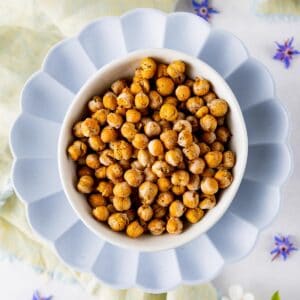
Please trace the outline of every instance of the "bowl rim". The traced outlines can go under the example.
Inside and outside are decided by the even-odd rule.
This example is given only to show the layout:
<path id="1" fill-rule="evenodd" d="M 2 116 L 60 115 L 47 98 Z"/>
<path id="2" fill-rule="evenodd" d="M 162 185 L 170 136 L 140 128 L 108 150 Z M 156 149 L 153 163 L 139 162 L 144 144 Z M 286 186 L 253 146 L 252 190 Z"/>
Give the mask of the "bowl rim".
<path id="1" fill-rule="evenodd" d="M 148 252 L 152 252 L 166 250 L 176 248 L 185 244 L 191 241 L 202 234 L 206 233 L 211 228 L 220 220 L 227 210 L 235 197 L 242 180 L 246 168 L 248 153 L 248 137 L 244 118 L 239 104 L 233 92 L 225 80 L 216 70 L 200 59 L 176 50 L 165 48 L 146 48 L 127 53 L 123 56 L 113 60 L 99 69 L 89 77 L 76 94 L 66 113 L 61 126 L 59 136 L 57 147 L 57 154 L 59 175 L 62 184 L 63 190 L 71 206 L 81 221 L 94 233 L 100 238 L 112 244 L 122 248 L 133 249 L 137 251 Z M 197 230 L 189 231 L 185 231 L 179 235 L 177 235 L 165 245 L 164 243 L 157 243 L 154 245 L 135 243 L 138 239 L 131 239 L 124 234 L 116 233 L 110 230 L 111 234 L 107 234 L 107 228 L 100 226 L 96 226 L 96 222 L 99 224 L 90 214 L 88 219 L 83 215 L 82 210 L 71 198 L 69 187 L 66 183 L 67 171 L 64 167 L 66 159 L 66 150 L 62 145 L 68 131 L 67 124 L 78 101 L 94 82 L 98 81 L 102 74 L 114 69 L 120 64 L 126 61 L 137 59 L 148 56 L 159 56 L 169 54 L 176 56 L 183 61 L 192 61 L 206 69 L 206 73 L 208 72 L 216 79 L 213 83 L 214 87 L 216 81 L 221 83 L 226 92 L 230 94 L 230 102 L 234 104 L 235 110 L 235 119 L 237 119 L 242 131 L 242 140 L 238 140 L 242 145 L 242 151 L 238 154 L 241 160 L 240 173 L 239 177 L 234 178 L 231 188 L 231 195 L 222 201 L 213 209 L 199 222 L 192 225 L 199 228 Z M 73 185 L 75 191 L 80 196 L 81 194 L 77 192 Z M 126 239 L 127 242 L 122 242 Z"/>

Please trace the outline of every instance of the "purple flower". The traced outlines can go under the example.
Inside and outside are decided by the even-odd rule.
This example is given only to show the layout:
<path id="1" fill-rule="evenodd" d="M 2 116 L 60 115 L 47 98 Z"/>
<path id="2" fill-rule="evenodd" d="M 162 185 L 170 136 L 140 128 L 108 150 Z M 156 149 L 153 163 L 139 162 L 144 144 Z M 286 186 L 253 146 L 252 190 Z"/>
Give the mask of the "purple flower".
<path id="1" fill-rule="evenodd" d="M 52 296 L 46 297 L 42 297 L 40 296 L 38 291 L 35 291 L 33 295 L 32 300 L 51 300 L 52 298 Z"/>
<path id="2" fill-rule="evenodd" d="M 293 59 L 293 55 L 297 55 L 300 54 L 300 51 L 294 49 L 293 45 L 294 38 L 292 37 L 291 39 L 287 39 L 284 43 L 285 44 L 280 44 L 277 42 L 275 42 L 277 46 L 277 51 L 273 57 L 273 59 L 282 61 L 285 65 L 286 68 L 289 68 L 291 60 Z"/>
<path id="3" fill-rule="evenodd" d="M 213 14 L 219 13 L 218 11 L 213 8 L 209 6 L 209 0 L 203 0 L 200 2 L 199 2 L 196 0 L 192 0 L 192 4 L 195 10 L 197 15 L 201 17 L 207 21 L 210 19 L 210 15 Z"/>
<path id="4" fill-rule="evenodd" d="M 275 245 L 276 247 L 269 253 L 272 255 L 274 255 L 272 259 L 272 261 L 279 257 L 280 255 L 285 261 L 291 253 L 292 251 L 296 251 L 299 250 L 295 247 L 294 247 L 293 243 L 289 241 L 289 237 L 287 236 L 275 236 L 274 239 Z"/>

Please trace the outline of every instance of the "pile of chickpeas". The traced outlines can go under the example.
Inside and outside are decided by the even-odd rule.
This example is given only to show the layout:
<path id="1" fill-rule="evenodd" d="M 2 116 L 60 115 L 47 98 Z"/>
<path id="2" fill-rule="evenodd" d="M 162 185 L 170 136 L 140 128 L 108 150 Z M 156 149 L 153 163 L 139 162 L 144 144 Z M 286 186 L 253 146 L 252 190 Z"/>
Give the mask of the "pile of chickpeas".
<path id="1" fill-rule="evenodd" d="M 231 135 L 225 119 L 229 109 L 226 101 L 217 97 L 209 81 L 201 77 L 193 79 L 186 77 L 186 64 L 179 60 L 166 64 L 160 63 L 149 57 L 142 59 L 131 81 L 122 79 L 113 82 L 109 90 L 101 96 L 94 96 L 88 103 L 88 111 L 83 119 L 76 123 L 73 128 L 73 135 L 75 139 L 67 149 L 69 157 L 76 162 L 78 179 L 77 190 L 87 196 L 87 200 L 92 208 L 92 216 L 100 222 L 107 223 L 112 230 L 120 232 L 125 231 L 129 237 L 136 238 L 147 232 L 153 235 L 160 235 L 166 232 L 173 234 L 180 234 L 188 223 L 196 223 L 204 217 L 205 213 L 216 205 L 220 191 L 225 189 L 234 181 L 231 170 L 235 164 L 235 154 L 228 148 Z"/>

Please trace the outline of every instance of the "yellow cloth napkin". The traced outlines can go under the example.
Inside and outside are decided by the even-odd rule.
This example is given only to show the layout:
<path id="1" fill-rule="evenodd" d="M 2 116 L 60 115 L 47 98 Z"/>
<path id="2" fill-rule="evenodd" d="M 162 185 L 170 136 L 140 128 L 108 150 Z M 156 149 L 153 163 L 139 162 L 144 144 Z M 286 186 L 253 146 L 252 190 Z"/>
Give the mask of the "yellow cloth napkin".
<path id="1" fill-rule="evenodd" d="M 8 145 L 8 131 L 19 112 L 19 96 L 26 79 L 35 71 L 39 69 L 42 61 L 50 47 L 65 37 L 76 34 L 83 26 L 92 20 L 107 15 L 119 15 L 130 9 L 137 7 L 147 7 L 158 8 L 167 12 L 171 11 L 174 4 L 172 0 L 130 0 L 126 1 L 106 0 L 12 0 L 0 2 L 0 116 L 0 192 L 3 188 L 9 177 L 12 159 Z M 56 257 L 50 246 L 38 238 L 31 230 L 26 220 L 24 206 L 13 194 L 0 209 L 0 250 L 1 258 L 16 258 L 32 266 L 38 271 L 69 282 L 77 282 L 89 292 L 95 295 L 99 295 L 99 299 L 128 300 L 142 299 L 155 300 L 165 299 L 172 300 L 186 299 L 209 300 L 217 300 L 215 289 L 210 284 L 191 287 L 181 287 L 170 293 L 158 295 L 146 294 L 136 289 L 117 291 L 99 283 L 92 275 L 75 271 L 68 267 Z"/>

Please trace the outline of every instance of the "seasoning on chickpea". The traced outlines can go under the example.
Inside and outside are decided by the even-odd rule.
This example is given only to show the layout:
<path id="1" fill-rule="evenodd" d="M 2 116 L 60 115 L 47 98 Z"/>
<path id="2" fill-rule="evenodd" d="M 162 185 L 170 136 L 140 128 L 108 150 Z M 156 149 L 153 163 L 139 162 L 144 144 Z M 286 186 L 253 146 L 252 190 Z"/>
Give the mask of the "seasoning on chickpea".
<path id="1" fill-rule="evenodd" d="M 105 125 L 107 120 L 107 115 L 109 114 L 109 110 L 107 109 L 99 109 L 101 110 L 97 110 L 96 112 L 92 114 L 92 118 L 96 120 L 100 125 Z"/>
<path id="2" fill-rule="evenodd" d="M 149 232 L 153 235 L 160 235 L 164 232 L 166 228 L 165 225 L 166 225 L 164 221 L 160 219 L 154 219 L 149 222 L 148 227 Z"/>
<path id="3" fill-rule="evenodd" d="M 196 78 L 196 79 L 193 85 L 193 91 L 195 95 L 200 96 L 206 95 L 209 92 L 210 86 L 209 82 L 205 79 L 200 78 Z"/>
<path id="4" fill-rule="evenodd" d="M 153 216 L 153 210 L 151 206 L 149 205 L 143 205 L 138 208 L 137 213 L 141 220 L 146 221 L 146 222 L 150 221 Z"/>
<path id="5" fill-rule="evenodd" d="M 112 195 L 113 193 L 113 184 L 111 182 L 101 181 L 98 185 L 97 189 L 102 196 L 104 197 L 108 197 Z"/>
<path id="6" fill-rule="evenodd" d="M 109 216 L 108 221 L 108 225 L 110 226 L 112 230 L 117 231 L 122 231 L 125 229 L 129 222 L 127 215 L 124 213 L 113 213 L 113 214 Z"/>
<path id="7" fill-rule="evenodd" d="M 233 152 L 229 150 L 230 151 L 225 151 L 223 154 L 222 167 L 228 169 L 230 169 L 234 167 L 235 163 L 235 156 Z"/>
<path id="8" fill-rule="evenodd" d="M 78 183 L 77 182 L 77 187 L 78 191 L 82 193 L 87 194 L 91 193 L 93 191 L 94 181 L 93 177 L 88 175 L 83 175 L 85 176 L 80 177 Z"/>
<path id="9" fill-rule="evenodd" d="M 112 92 L 107 92 L 103 97 L 103 105 L 105 108 L 110 110 L 113 111 L 116 109 L 117 105 L 117 96 Z"/>
<path id="10" fill-rule="evenodd" d="M 142 172 L 138 170 L 134 169 L 128 169 L 130 170 L 126 170 L 126 172 L 124 174 L 124 178 L 127 183 L 131 186 L 133 187 L 137 187 L 141 184 L 142 184 L 144 178 Z"/>
<path id="11" fill-rule="evenodd" d="M 103 128 L 100 135 L 101 140 L 105 143 L 108 143 L 116 140 L 118 136 L 118 133 L 116 129 L 109 126 L 107 126 Z"/>
<path id="12" fill-rule="evenodd" d="M 166 103 L 168 104 L 163 104 L 160 109 L 160 117 L 168 121 L 175 121 L 177 119 L 178 113 L 176 106 L 172 104 L 170 104 Z"/>
<path id="13" fill-rule="evenodd" d="M 174 217 L 170 217 L 168 221 L 167 220 L 166 228 L 167 232 L 171 234 L 178 234 L 182 232 L 183 228 L 183 224 L 180 218 Z"/>
<path id="14" fill-rule="evenodd" d="M 123 89 L 127 87 L 127 85 L 126 80 L 122 79 L 121 79 L 119 80 L 118 80 L 112 83 L 111 88 L 111 89 L 115 95 L 119 95 L 122 91 Z"/>
<path id="15" fill-rule="evenodd" d="M 182 170 L 178 170 L 173 173 L 171 177 L 171 181 L 173 185 L 186 186 L 188 184 L 189 180 L 189 173 L 186 171 Z"/>
<path id="16" fill-rule="evenodd" d="M 192 160 L 198 158 L 200 154 L 200 148 L 197 143 L 193 143 L 187 147 L 183 148 L 183 150 L 182 150 L 184 154 L 188 160 Z"/>
<path id="17" fill-rule="evenodd" d="M 107 121 L 108 125 L 114 128 L 118 129 L 122 126 L 123 122 L 123 119 L 121 115 L 117 113 L 109 113 L 107 116 Z"/>
<path id="18" fill-rule="evenodd" d="M 152 172 L 158 177 L 160 178 L 162 177 L 169 176 L 171 173 L 173 169 L 172 168 L 167 162 L 158 160 L 154 162 L 151 168 Z"/>
<path id="19" fill-rule="evenodd" d="M 170 150 L 175 148 L 177 144 L 178 136 L 177 132 L 174 130 L 169 129 L 165 131 L 160 135 L 160 138 L 164 144 L 164 145 L 166 148 L 166 149 Z"/>
<path id="20" fill-rule="evenodd" d="M 148 79 L 152 78 L 155 75 L 157 67 L 156 62 L 151 58 L 147 57 L 147 58 L 142 59 L 141 64 L 140 62 L 141 75 L 143 78 Z"/>
<path id="21" fill-rule="evenodd" d="M 71 159 L 75 161 L 76 161 L 80 158 L 84 157 L 87 151 L 87 147 L 86 144 L 80 141 L 74 141 L 72 145 L 68 147 L 68 153 Z"/>
<path id="22" fill-rule="evenodd" d="M 172 94 L 174 90 L 175 86 L 173 80 L 168 77 L 161 77 L 156 80 L 156 85 L 158 93 L 163 96 L 167 96 Z"/>
<path id="23" fill-rule="evenodd" d="M 128 109 L 133 107 L 134 101 L 134 96 L 131 92 L 129 88 L 124 88 L 126 89 L 123 89 L 122 93 L 118 95 L 117 100 L 117 105 L 119 105 L 121 107 Z"/>
<path id="24" fill-rule="evenodd" d="M 102 108 L 103 108 L 103 103 L 101 97 L 97 96 L 94 96 L 88 103 L 88 107 L 91 112 L 93 113 Z"/>
<path id="25" fill-rule="evenodd" d="M 132 141 L 133 140 L 135 136 L 138 132 L 136 129 L 134 124 L 132 123 L 126 122 L 122 125 L 121 130 L 121 132 L 122 136 L 126 138 L 128 141 Z"/>

